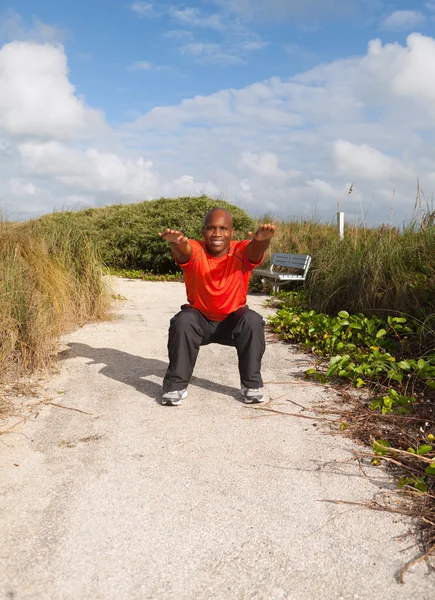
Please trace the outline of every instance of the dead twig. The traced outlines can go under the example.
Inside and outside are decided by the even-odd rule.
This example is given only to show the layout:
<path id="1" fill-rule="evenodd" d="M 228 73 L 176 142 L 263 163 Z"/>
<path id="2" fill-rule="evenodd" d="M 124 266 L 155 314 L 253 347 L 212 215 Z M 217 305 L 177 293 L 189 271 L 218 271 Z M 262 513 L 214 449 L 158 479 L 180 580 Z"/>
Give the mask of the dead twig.
<path id="1" fill-rule="evenodd" d="M 303 409 L 303 410 L 307 410 L 309 408 L 307 407 L 302 405 L 292 400 L 288 399 L 287 400 L 287 401 Z"/>
<path id="2" fill-rule="evenodd" d="M 259 406 L 244 405 L 245 407 L 250 409 L 266 411 L 284 415 L 313 420 L 318 421 L 322 421 L 332 423 L 334 423 L 334 421 L 326 419 L 322 419 L 318 417 L 312 417 L 295 413 L 291 413 L 283 411 L 279 411 L 275 409 Z"/>
<path id="3" fill-rule="evenodd" d="M 264 382 L 264 385 L 313 385 L 313 382 L 295 380 L 291 381 L 270 381 Z"/>
<path id="4" fill-rule="evenodd" d="M 82 410 L 71 407 L 69 407 L 52 402 L 44 402 L 44 404 L 48 404 L 53 406 L 65 409 L 74 411 L 92 416 L 93 416 L 93 414 Z"/>
<path id="5" fill-rule="evenodd" d="M 6 434 L 15 432 L 17 429 L 26 423 L 27 419 L 25 416 L 24 418 L 23 418 L 12 426 L 7 429 L 3 430 L 0 430 L 0 435 L 4 435 Z"/>
<path id="6" fill-rule="evenodd" d="M 322 501 L 335 504 L 343 504 L 363 507 L 380 512 L 387 512 L 404 515 L 405 516 L 414 517 L 419 516 L 418 510 L 398 509 L 392 507 L 384 506 L 379 504 L 367 502 L 359 502 L 335 500 L 328 500 L 328 499 Z M 424 493 L 420 493 L 421 496 Z"/>

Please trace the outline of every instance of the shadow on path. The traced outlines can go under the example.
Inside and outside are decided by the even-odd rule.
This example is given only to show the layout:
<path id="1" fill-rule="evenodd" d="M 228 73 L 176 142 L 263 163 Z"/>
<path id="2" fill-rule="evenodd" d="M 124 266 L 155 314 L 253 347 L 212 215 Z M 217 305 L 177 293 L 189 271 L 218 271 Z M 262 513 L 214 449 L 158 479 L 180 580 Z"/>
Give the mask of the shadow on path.
<path id="1" fill-rule="evenodd" d="M 146 378 L 155 375 L 163 380 L 167 367 L 167 363 L 160 360 L 130 354 L 119 350 L 108 348 L 96 348 L 80 343 L 68 343 L 69 349 L 65 350 L 58 355 L 62 361 L 78 356 L 90 359 L 89 364 L 100 364 L 104 365 L 99 372 L 112 379 L 131 386 L 139 392 L 151 398 L 160 403 L 162 392 L 162 385 Z M 212 392 L 222 394 L 243 402 L 240 393 L 237 388 L 232 387 L 193 376 L 190 384 Z"/>

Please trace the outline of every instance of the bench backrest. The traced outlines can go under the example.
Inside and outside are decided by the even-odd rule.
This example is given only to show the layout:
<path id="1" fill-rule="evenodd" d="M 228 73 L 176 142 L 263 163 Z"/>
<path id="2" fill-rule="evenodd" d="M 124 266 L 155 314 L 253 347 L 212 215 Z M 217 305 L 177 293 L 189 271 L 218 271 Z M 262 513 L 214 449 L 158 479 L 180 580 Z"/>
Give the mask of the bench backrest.
<path id="1" fill-rule="evenodd" d="M 288 268 L 306 270 L 309 266 L 312 258 L 308 255 L 300 255 L 280 253 L 274 253 L 272 259 L 271 267 L 278 266 Z"/>

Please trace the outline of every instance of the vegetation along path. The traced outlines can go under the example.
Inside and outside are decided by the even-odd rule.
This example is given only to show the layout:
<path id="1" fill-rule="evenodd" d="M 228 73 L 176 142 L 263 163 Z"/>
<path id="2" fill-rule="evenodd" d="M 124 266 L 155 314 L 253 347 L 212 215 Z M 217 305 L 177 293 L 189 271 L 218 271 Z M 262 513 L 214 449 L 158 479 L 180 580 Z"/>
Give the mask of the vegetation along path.
<path id="1" fill-rule="evenodd" d="M 409 520 L 393 515 L 339 502 L 364 502 L 393 485 L 383 471 L 370 466 L 358 467 L 352 441 L 332 433 L 320 420 L 310 419 L 310 407 L 329 400 L 334 391 L 301 378 L 311 359 L 270 338 L 262 370 L 271 402 L 263 407 L 246 407 L 240 400 L 235 350 L 214 345 L 201 348 L 188 398 L 181 407 L 160 406 L 161 383 L 166 367 L 166 337 L 170 318 L 184 301 L 184 284 L 115 280 L 119 293 L 127 299 L 117 305 L 118 319 L 86 326 L 64 337 L 60 372 L 47 384 L 54 405 L 45 407 L 17 433 L 2 436 L 2 492 L 0 509 L 1 597 L 9 599 L 244 599 L 432 599 L 435 580 L 423 560 L 408 570 L 403 585 L 397 579 L 403 565 L 419 553 Z M 262 296 L 251 296 L 250 306 L 267 315 Z"/>

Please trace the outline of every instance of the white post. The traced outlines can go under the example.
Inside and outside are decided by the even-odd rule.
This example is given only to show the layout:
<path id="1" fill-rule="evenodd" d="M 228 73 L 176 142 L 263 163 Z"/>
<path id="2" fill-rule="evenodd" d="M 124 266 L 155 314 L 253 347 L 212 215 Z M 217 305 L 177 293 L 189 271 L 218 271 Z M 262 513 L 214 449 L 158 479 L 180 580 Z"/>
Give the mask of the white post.
<path id="1" fill-rule="evenodd" d="M 339 239 L 344 239 L 344 212 L 337 212 L 337 225 L 338 229 Z"/>

